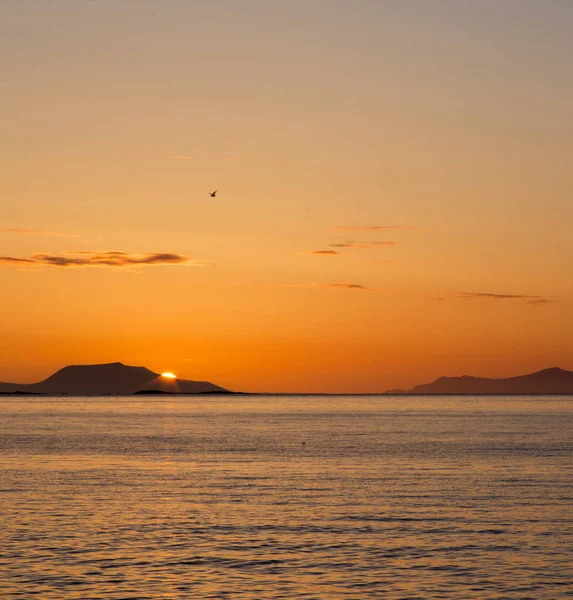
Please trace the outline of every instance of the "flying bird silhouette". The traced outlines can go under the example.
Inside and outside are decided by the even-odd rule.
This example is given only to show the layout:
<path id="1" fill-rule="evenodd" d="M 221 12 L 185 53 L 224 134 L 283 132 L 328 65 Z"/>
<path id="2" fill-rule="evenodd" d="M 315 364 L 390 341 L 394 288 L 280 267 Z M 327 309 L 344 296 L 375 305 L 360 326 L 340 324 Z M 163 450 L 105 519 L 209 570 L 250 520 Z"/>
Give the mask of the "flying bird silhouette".
<path id="1" fill-rule="evenodd" d="M 216 194 L 218 190 L 216 190 L 210 193 L 208 194 L 212 197 L 216 197 Z"/>

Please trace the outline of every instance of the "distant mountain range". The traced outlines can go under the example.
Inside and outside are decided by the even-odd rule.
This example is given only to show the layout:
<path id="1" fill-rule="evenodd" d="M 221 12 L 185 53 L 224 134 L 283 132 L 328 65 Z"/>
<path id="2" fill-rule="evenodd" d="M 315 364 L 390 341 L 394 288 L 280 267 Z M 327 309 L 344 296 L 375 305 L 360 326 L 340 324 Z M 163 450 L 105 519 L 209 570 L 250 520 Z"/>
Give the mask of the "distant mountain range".
<path id="1" fill-rule="evenodd" d="M 409 390 L 388 390 L 385 394 L 413 394 L 417 395 L 432 394 L 449 394 L 453 395 L 474 394 L 489 394 L 494 395 L 515 394 L 532 395 L 555 394 L 573 394 L 573 372 L 554 367 L 525 375 L 508 378 L 494 379 L 468 376 L 454 377 L 441 377 L 430 383 L 419 385 Z"/>
<path id="2" fill-rule="evenodd" d="M 119 362 L 112 363 L 91 365 L 73 365 L 64 367 L 43 381 L 32 384 L 0 383 L 0 393 L 22 393 L 56 395 L 119 395 L 132 394 L 143 391 L 153 391 L 186 394 L 215 393 L 228 393 L 230 391 L 209 382 L 193 381 L 181 379 L 168 379 L 144 367 L 127 366 Z"/>

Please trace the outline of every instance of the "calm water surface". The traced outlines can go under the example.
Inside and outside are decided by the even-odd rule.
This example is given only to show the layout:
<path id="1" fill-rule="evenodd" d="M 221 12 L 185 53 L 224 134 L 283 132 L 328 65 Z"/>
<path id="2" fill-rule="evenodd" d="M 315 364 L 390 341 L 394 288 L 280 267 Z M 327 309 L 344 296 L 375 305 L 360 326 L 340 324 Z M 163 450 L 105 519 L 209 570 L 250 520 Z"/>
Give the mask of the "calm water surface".
<path id="1" fill-rule="evenodd" d="M 243 397 L 144 399 L 35 399 L 3 398 L 0 402 L 1 543 L 0 550 L 0 598 L 78 599 L 280 598 L 289 599 L 552 599 L 573 598 L 572 455 L 573 399 L 564 397 L 456 398 L 420 397 Z"/>

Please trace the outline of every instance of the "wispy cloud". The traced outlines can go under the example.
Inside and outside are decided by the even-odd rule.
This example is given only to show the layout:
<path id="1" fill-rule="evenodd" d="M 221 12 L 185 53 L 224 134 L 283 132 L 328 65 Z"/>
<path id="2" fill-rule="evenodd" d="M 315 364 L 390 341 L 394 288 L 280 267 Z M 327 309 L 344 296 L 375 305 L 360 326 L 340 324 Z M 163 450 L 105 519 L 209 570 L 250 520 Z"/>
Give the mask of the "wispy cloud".
<path id="1" fill-rule="evenodd" d="M 341 243 L 336 243 L 328 244 L 332 247 L 343 248 L 370 249 L 375 248 L 391 246 L 395 246 L 395 242 L 389 241 L 368 241 L 362 242 L 348 241 Z"/>
<path id="2" fill-rule="evenodd" d="M 372 291 L 372 289 L 367 287 L 360 284 L 352 283 L 347 283 L 346 282 L 342 283 L 318 284 L 317 283 L 317 287 L 324 288 L 331 288 L 351 290 Z"/>
<path id="3" fill-rule="evenodd" d="M 0 233 L 32 236 L 36 235 L 41 236 L 53 236 L 71 238 L 79 238 L 82 237 L 78 234 L 73 234 L 61 232 L 44 230 L 20 229 L 0 229 Z"/>
<path id="4" fill-rule="evenodd" d="M 79 251 L 59 254 L 43 253 L 35 254 L 30 257 L 24 258 L 5 256 L 0 256 L 0 264 L 13 265 L 65 267 L 110 267 L 114 268 L 152 266 L 157 265 L 198 265 L 202 264 L 183 255 L 171 253 L 132 254 L 119 251 L 107 251 L 101 252 Z"/>
<path id="5" fill-rule="evenodd" d="M 21 258 L 13 257 L 4 257 L 0 256 L 0 264 L 33 264 L 35 261 L 32 259 Z"/>
<path id="6" fill-rule="evenodd" d="M 369 288 L 361 284 L 344 282 L 328 283 L 308 282 L 310 283 L 292 284 L 284 286 L 285 287 L 299 288 L 324 289 L 338 289 L 347 290 L 370 291 L 382 291 L 373 288 Z"/>
<path id="7" fill-rule="evenodd" d="M 455 295 L 458 297 L 468 299 L 481 299 L 485 298 L 496 299 L 539 299 L 539 296 L 533 296 L 517 294 L 505 294 L 493 293 L 471 292 L 460 292 Z"/>
<path id="8" fill-rule="evenodd" d="M 457 292 L 454 297 L 465 299 L 474 300 L 522 300 L 529 304 L 538 305 L 542 305 L 552 303 L 555 301 L 541 296 L 521 294 L 506 294 L 494 293 L 472 292 Z"/>
<path id="9" fill-rule="evenodd" d="M 302 254 L 306 254 L 324 256 L 333 256 L 340 255 L 341 253 L 337 251 L 331 250 L 315 250 L 313 251 L 305 251 L 300 253 Z"/>
<path id="10" fill-rule="evenodd" d="M 351 226 L 339 226 L 331 228 L 331 231 L 335 232 L 336 231 L 386 231 L 390 230 L 411 228 L 411 226 L 399 225 L 385 225 L 381 226 L 359 225 L 355 225 Z"/>

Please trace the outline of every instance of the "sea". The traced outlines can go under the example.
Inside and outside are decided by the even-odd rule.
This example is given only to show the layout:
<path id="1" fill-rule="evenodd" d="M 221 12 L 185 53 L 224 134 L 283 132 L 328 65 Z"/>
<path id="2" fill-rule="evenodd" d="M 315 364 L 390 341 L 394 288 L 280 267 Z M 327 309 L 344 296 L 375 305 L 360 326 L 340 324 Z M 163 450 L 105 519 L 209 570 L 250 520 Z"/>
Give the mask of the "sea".
<path id="1" fill-rule="evenodd" d="M 551 600 L 573 598 L 573 397 L 257 396 L 90 398 L 4 397 L 0 401 L 0 598 L 5 599 L 149 600 L 154 599 L 356 599 L 381 598 L 390 600 L 475 599 Z"/>

